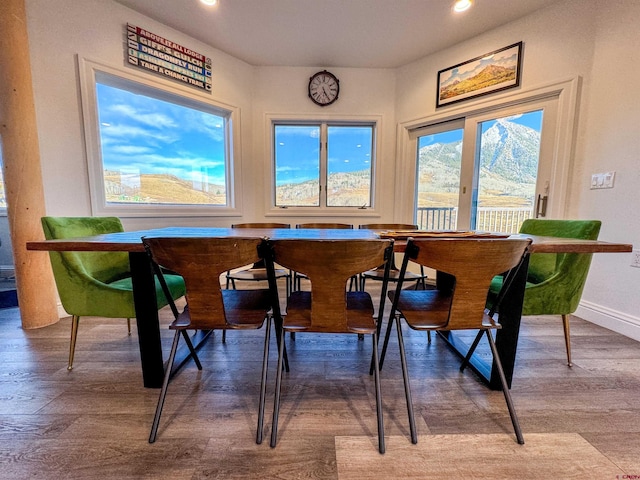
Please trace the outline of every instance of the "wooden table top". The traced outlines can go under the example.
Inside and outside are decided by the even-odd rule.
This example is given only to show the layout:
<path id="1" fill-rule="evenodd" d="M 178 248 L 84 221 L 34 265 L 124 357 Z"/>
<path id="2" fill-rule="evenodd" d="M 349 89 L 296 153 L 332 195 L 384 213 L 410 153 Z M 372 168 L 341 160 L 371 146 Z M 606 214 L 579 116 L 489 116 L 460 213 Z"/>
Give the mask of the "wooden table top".
<path id="1" fill-rule="evenodd" d="M 376 231 L 364 229 L 264 229 L 189 227 L 169 227 L 163 228 L 106 234 L 68 239 L 32 241 L 26 243 L 27 250 L 38 251 L 110 251 L 145 252 L 141 240 L 142 236 L 155 237 L 267 237 L 273 239 L 361 239 L 378 238 Z M 632 245 L 628 244 L 554 237 L 547 237 L 519 234 L 514 234 L 510 238 L 532 238 L 532 243 L 530 249 L 530 253 L 620 253 L 632 251 Z M 396 241 L 398 252 L 403 250 L 404 241 Z"/>

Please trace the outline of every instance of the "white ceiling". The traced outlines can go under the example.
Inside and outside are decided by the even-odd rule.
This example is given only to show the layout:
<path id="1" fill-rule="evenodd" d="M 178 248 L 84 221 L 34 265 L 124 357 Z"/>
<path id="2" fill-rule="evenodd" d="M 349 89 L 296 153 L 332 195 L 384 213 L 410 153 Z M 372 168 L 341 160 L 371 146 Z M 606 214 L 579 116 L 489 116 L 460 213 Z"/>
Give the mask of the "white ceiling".
<path id="1" fill-rule="evenodd" d="M 451 8 L 454 0 L 219 0 L 217 7 L 207 7 L 198 0 L 115 0 L 126 6 L 248 63 L 257 66 L 307 66 L 393 68 L 401 66 L 519 18 L 560 0 L 475 0 L 475 5 L 464 14 L 453 14 Z"/>

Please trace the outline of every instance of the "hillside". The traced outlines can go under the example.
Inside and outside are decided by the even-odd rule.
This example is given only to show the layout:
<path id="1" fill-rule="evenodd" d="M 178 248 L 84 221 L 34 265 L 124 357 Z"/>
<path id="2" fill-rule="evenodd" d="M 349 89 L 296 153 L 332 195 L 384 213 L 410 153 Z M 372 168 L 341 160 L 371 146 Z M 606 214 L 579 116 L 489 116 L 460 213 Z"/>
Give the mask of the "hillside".
<path id="1" fill-rule="evenodd" d="M 440 89 L 440 99 L 442 100 L 474 91 L 507 81 L 515 80 L 516 71 L 515 67 L 507 68 L 494 65 L 489 65 L 476 75 L 464 80 L 455 82 Z"/>
<path id="2" fill-rule="evenodd" d="M 355 172 L 330 174 L 328 178 L 329 200 L 329 206 L 357 206 L 370 205 L 369 188 L 371 182 L 369 169 Z M 278 186 L 276 204 L 280 206 L 318 206 L 319 196 L 319 184 L 316 180 L 293 184 L 285 184 Z"/>
<path id="3" fill-rule="evenodd" d="M 114 203 L 143 203 L 166 204 L 184 203 L 197 205 L 204 204 L 222 205 L 226 204 L 226 194 L 224 185 L 207 184 L 203 186 L 196 182 L 191 182 L 179 178 L 173 175 L 161 174 L 146 174 L 134 175 L 123 179 L 119 172 L 105 170 L 104 177 L 107 202 Z"/>
<path id="4" fill-rule="evenodd" d="M 531 204 L 534 195 L 538 164 L 540 133 L 528 127 L 504 120 L 500 120 L 483 134 L 480 167 L 482 206 L 527 206 Z M 460 158 L 462 141 L 445 144 L 435 144 L 421 148 L 419 155 L 419 205 L 442 206 L 457 205 L 460 173 Z"/>

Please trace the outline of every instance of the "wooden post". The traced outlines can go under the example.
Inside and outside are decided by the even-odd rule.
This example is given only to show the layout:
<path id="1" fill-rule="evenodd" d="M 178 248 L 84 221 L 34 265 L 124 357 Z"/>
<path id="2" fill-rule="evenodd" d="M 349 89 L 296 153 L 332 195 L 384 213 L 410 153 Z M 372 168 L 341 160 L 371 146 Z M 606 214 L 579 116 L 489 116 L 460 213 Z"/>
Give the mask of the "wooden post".
<path id="1" fill-rule="evenodd" d="M 39 217 L 45 215 L 45 207 L 30 63 L 26 14 L 24 0 L 1 0 L 0 5 L 0 84 L 0 146 L 2 154 L 5 189 L 16 276 L 17 292 L 23 328 L 38 328 L 58 322 L 57 297 L 47 252 L 31 252 L 26 250 L 26 241 L 44 239 Z"/>

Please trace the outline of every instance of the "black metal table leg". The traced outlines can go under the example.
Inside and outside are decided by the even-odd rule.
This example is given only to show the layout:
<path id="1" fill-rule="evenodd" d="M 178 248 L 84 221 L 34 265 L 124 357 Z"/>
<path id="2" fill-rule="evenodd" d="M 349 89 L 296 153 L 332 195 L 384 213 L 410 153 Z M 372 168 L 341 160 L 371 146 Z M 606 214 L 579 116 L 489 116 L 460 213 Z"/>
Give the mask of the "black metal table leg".
<path id="1" fill-rule="evenodd" d="M 515 276 L 508 295 L 504 298 L 500 307 L 499 321 L 503 328 L 496 330 L 495 344 L 501 359 L 503 368 L 507 383 L 510 389 L 515 364 L 520 325 L 528 267 L 530 257 L 526 256 L 521 267 Z M 472 355 L 469 361 L 469 367 L 485 381 L 492 390 L 502 390 L 500 378 L 495 363 L 490 364 L 476 355 Z M 469 346 L 458 338 L 454 332 L 437 332 L 457 354 L 464 358 L 468 352 Z M 446 275 L 437 274 L 437 288 L 447 288 L 451 279 Z"/>
<path id="2" fill-rule="evenodd" d="M 163 382 L 164 370 L 157 305 L 156 296 L 154 274 L 146 252 L 130 252 L 129 256 L 132 280 L 141 362 L 144 386 L 150 388 L 160 388 Z"/>

